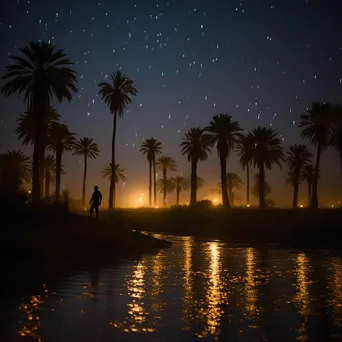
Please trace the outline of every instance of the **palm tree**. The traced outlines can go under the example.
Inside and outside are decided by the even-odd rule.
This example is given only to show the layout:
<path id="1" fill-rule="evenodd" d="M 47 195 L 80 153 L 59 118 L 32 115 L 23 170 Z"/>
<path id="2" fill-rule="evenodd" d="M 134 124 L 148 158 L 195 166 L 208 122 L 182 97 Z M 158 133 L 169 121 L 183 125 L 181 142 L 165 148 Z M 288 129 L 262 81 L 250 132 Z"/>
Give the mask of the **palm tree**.
<path id="1" fill-rule="evenodd" d="M 41 139 L 40 161 L 39 159 L 40 167 L 40 191 L 43 195 L 44 175 L 45 175 L 44 168 L 45 153 L 48 137 L 48 132 L 52 123 L 54 122 L 58 122 L 61 116 L 51 107 L 46 110 L 46 112 L 42 119 L 41 128 L 42 130 L 41 135 L 42 141 Z M 35 140 L 36 122 L 36 116 L 32 109 L 19 116 L 18 121 L 18 127 L 16 128 L 16 132 L 18 136 L 18 140 L 22 141 L 22 145 L 34 144 Z"/>
<path id="2" fill-rule="evenodd" d="M 31 41 L 28 46 L 18 49 L 22 52 L 23 56 L 9 56 L 11 63 L 7 67 L 7 72 L 2 78 L 8 82 L 1 89 L 2 93 L 9 96 L 15 93 L 19 96 L 23 95 L 28 110 L 35 112 L 35 133 L 33 159 L 33 176 L 32 199 L 39 202 L 41 192 L 40 185 L 40 159 L 43 142 L 42 136 L 46 113 L 55 97 L 61 103 L 65 98 L 70 102 L 72 98 L 72 93 L 77 93 L 76 82 L 76 71 L 71 68 L 72 64 L 63 49 L 56 50 L 55 46 L 49 43 L 43 42 L 35 42 Z"/>
<path id="3" fill-rule="evenodd" d="M 317 147 L 317 152 L 315 170 L 312 189 L 311 208 L 318 209 L 318 193 L 317 189 L 318 185 L 318 178 L 321 154 L 327 147 L 332 138 L 334 132 L 333 117 L 333 106 L 329 103 L 313 102 L 311 109 L 307 109 L 305 113 L 300 116 L 301 119 L 299 127 L 304 127 L 301 134 L 302 138 L 307 138 L 313 145 Z"/>
<path id="4" fill-rule="evenodd" d="M 210 141 L 208 136 L 204 134 L 204 130 L 197 127 L 193 127 L 195 128 L 190 128 L 183 138 L 183 142 L 181 144 L 182 149 L 181 151 L 182 155 L 187 155 L 188 161 L 191 162 L 191 186 L 190 205 L 192 206 L 196 204 L 197 200 L 197 167 L 198 161 L 205 161 L 208 157 L 208 153 L 210 153 L 209 145 Z"/>
<path id="5" fill-rule="evenodd" d="M 308 164 L 310 165 L 306 165 L 302 171 L 301 179 L 304 181 L 306 181 L 308 186 L 308 199 L 309 205 L 311 204 L 312 194 L 312 189 L 313 185 L 315 168 L 314 167 L 312 164 Z M 319 176 L 318 174 L 318 178 L 319 180 Z"/>
<path id="6" fill-rule="evenodd" d="M 114 170 L 114 180 L 117 185 L 121 179 L 122 183 L 126 181 L 126 177 L 125 175 L 126 169 L 120 167 L 120 164 L 116 164 L 113 171 L 112 165 L 114 164 L 109 163 L 102 169 L 101 173 L 101 177 L 111 182 L 113 172 Z"/>
<path id="7" fill-rule="evenodd" d="M 166 205 L 166 194 L 170 194 L 171 193 L 176 189 L 175 184 L 171 178 L 167 178 L 166 181 L 163 179 L 159 179 L 157 182 L 157 189 L 164 197 L 165 195 L 164 202 L 164 208 Z"/>
<path id="8" fill-rule="evenodd" d="M 254 177 L 254 184 L 252 188 L 252 194 L 258 199 L 260 199 L 260 175 L 258 172 Z M 269 184 L 265 179 L 263 183 L 264 183 L 264 191 L 263 191 L 265 199 L 271 194 L 272 190 L 271 186 Z"/>
<path id="9" fill-rule="evenodd" d="M 267 169 L 271 169 L 273 164 L 278 165 L 281 169 L 281 163 L 284 159 L 284 151 L 281 145 L 281 141 L 278 137 L 277 133 L 271 129 L 258 127 L 252 131 L 249 135 L 253 142 L 254 146 L 252 159 L 255 167 L 259 167 L 259 208 L 264 209 L 265 207 L 265 166 Z"/>
<path id="10" fill-rule="evenodd" d="M 173 177 L 170 179 L 173 184 L 176 191 L 176 203 L 177 207 L 179 204 L 179 199 L 181 190 L 182 191 L 189 191 L 189 183 L 188 179 L 182 176 L 176 176 L 178 177 Z"/>
<path id="11" fill-rule="evenodd" d="M 249 206 L 250 204 L 250 168 L 252 160 L 254 145 L 254 143 L 250 135 L 241 135 L 236 146 L 236 150 L 239 158 L 240 163 L 244 171 L 245 167 L 247 173 L 246 177 L 246 205 Z"/>
<path id="12" fill-rule="evenodd" d="M 203 177 L 199 176 L 197 176 L 196 185 L 197 183 L 197 187 L 196 191 L 197 190 L 201 188 L 205 185 L 205 181 Z M 189 177 L 189 181 L 191 178 L 192 177 Z"/>
<path id="13" fill-rule="evenodd" d="M 75 142 L 75 133 L 71 133 L 67 125 L 58 123 L 53 123 L 50 130 L 48 142 L 47 146 L 48 150 L 55 152 L 56 158 L 56 185 L 55 200 L 58 201 L 60 200 L 60 187 L 62 167 L 62 156 L 64 152 L 67 152 L 72 150 L 74 146 Z"/>
<path id="14" fill-rule="evenodd" d="M 154 138 L 153 137 L 145 140 L 141 145 L 139 152 L 141 152 L 146 156 L 149 163 L 149 206 L 153 205 L 152 204 L 152 168 L 153 170 L 153 174 L 154 194 L 154 204 L 156 207 L 156 169 L 155 171 L 156 165 L 155 167 L 156 156 L 160 154 L 161 152 L 162 144 Z"/>
<path id="15" fill-rule="evenodd" d="M 209 134 L 211 139 L 210 140 L 212 145 L 216 144 L 217 146 L 218 155 L 220 160 L 221 177 L 222 199 L 222 203 L 224 208 L 230 208 L 230 206 L 227 189 L 226 167 L 227 163 L 230 153 L 233 149 L 239 138 L 241 129 L 239 124 L 237 121 L 233 121 L 231 116 L 227 114 L 220 114 L 214 116 L 209 126 L 205 129 Z"/>
<path id="16" fill-rule="evenodd" d="M 229 198 L 231 205 L 234 206 L 234 195 L 233 190 L 234 188 L 238 190 L 242 188 L 243 184 L 243 182 L 241 178 L 238 174 L 234 173 L 227 173 L 227 186 Z"/>
<path id="17" fill-rule="evenodd" d="M 85 204 L 85 188 L 86 182 L 87 168 L 87 164 L 88 158 L 93 159 L 95 159 L 98 155 L 99 157 L 100 152 L 97 144 L 93 142 L 93 138 L 92 138 L 85 137 L 80 139 L 75 143 L 73 148 L 74 150 L 73 154 L 76 155 L 80 156 L 84 156 L 84 173 L 83 177 L 82 194 L 82 199 L 83 207 Z"/>
<path id="18" fill-rule="evenodd" d="M 167 173 L 170 172 L 175 172 L 177 168 L 177 166 L 175 160 L 171 157 L 166 155 L 162 155 L 164 156 L 161 156 L 157 159 L 156 164 L 157 169 L 161 171 L 163 175 L 163 177 L 162 181 L 164 182 L 163 189 L 163 205 L 166 206 L 166 197 L 168 186 L 168 182 Z"/>
<path id="19" fill-rule="evenodd" d="M 112 145 L 111 164 L 116 166 L 115 157 L 115 141 L 116 135 L 117 117 L 123 117 L 126 105 L 131 103 L 131 96 L 136 96 L 137 92 L 136 88 L 133 85 L 133 81 L 127 77 L 119 71 L 110 75 L 111 79 L 111 83 L 104 82 L 98 83 L 99 90 L 99 94 L 106 105 L 109 107 L 111 114 L 113 114 L 113 124 Z M 115 179 L 114 168 L 113 173 L 110 181 L 109 200 L 109 209 L 115 208 Z"/>
<path id="20" fill-rule="evenodd" d="M 49 198 L 50 196 L 50 184 L 55 180 L 56 172 L 56 161 L 53 155 L 47 155 L 45 158 L 44 162 L 45 178 L 45 198 Z"/>
<path id="21" fill-rule="evenodd" d="M 300 144 L 301 145 L 294 144 L 296 145 L 290 145 L 287 154 L 286 161 L 289 167 L 290 173 L 292 173 L 291 178 L 291 183 L 293 186 L 294 191 L 293 200 L 293 209 L 296 209 L 298 205 L 298 198 L 299 186 L 301 179 L 301 172 L 303 171 L 304 167 L 311 163 L 311 158 L 314 156 L 309 151 L 306 145 Z"/>
<path id="22" fill-rule="evenodd" d="M 21 186 L 25 182 L 30 182 L 31 178 L 31 163 L 30 158 L 25 155 L 19 150 L 13 150 L 1 155 L 0 174 L 0 182 L 2 187 L 8 189 L 9 191 L 14 193 L 19 191 Z"/>

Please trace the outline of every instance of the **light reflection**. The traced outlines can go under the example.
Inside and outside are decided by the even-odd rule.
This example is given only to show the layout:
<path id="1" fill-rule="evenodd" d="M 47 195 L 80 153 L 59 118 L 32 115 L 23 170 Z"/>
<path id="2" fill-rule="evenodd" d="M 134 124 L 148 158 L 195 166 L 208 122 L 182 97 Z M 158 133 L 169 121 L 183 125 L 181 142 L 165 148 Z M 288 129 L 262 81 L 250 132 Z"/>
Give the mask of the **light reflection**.
<path id="1" fill-rule="evenodd" d="M 298 329 L 298 335 L 297 340 L 303 341 L 307 341 L 308 337 L 308 317 L 311 313 L 310 306 L 310 300 L 308 272 L 309 270 L 309 260 L 306 254 L 302 253 L 297 256 L 296 261 L 296 280 L 297 293 L 294 299 L 299 309 L 298 311 L 300 315 L 304 318 L 304 322 L 302 324 Z"/>
<path id="2" fill-rule="evenodd" d="M 341 259 L 337 258 L 332 258 L 331 264 L 332 268 L 331 286 L 332 290 L 332 298 L 330 304 L 332 307 L 332 317 L 334 325 L 340 328 L 342 327 L 342 263 Z"/>
<path id="3" fill-rule="evenodd" d="M 218 242 L 209 242 L 209 247 L 206 251 L 209 261 L 207 279 L 206 296 L 207 308 L 205 313 L 206 319 L 206 323 L 205 329 L 201 333 L 197 334 L 197 337 L 202 338 L 212 335 L 216 339 L 220 332 L 219 328 L 220 324 L 220 320 L 223 314 L 222 306 L 223 304 L 223 298 L 227 299 L 227 295 L 222 291 L 223 285 L 220 278 L 221 267 L 220 260 L 220 246 Z"/>
<path id="4" fill-rule="evenodd" d="M 24 326 L 20 330 L 19 328 L 18 334 L 26 339 L 34 341 L 41 342 L 42 341 L 40 333 L 40 312 L 41 306 L 45 301 L 48 296 L 48 291 L 45 285 L 43 285 L 43 293 L 39 296 L 34 295 L 30 297 L 20 305 L 19 310 L 25 314 L 26 322 Z"/>
<path id="5" fill-rule="evenodd" d="M 151 283 L 152 281 L 151 291 L 152 311 L 154 315 L 153 316 L 154 320 L 161 320 L 160 314 L 163 310 L 164 306 L 161 296 L 163 292 L 163 280 L 162 276 L 163 264 L 163 254 L 164 253 L 160 252 L 153 257 L 151 271 L 152 269 L 152 274 Z"/>
<path id="6" fill-rule="evenodd" d="M 248 248 L 246 251 L 246 270 L 245 293 L 245 309 L 246 315 L 252 319 L 256 319 L 255 318 L 257 314 L 256 309 L 257 293 L 256 289 L 255 272 L 255 252 L 253 248 Z"/>

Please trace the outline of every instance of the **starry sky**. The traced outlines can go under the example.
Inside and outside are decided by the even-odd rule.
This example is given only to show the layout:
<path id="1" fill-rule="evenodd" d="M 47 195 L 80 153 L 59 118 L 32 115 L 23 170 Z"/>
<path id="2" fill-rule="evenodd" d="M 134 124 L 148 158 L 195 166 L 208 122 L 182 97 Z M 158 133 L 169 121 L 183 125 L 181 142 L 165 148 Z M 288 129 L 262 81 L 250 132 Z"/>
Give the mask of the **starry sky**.
<path id="1" fill-rule="evenodd" d="M 55 105 L 64 122 L 80 137 L 91 136 L 99 145 L 101 156 L 89 165 L 87 192 L 88 196 L 96 182 L 106 197 L 108 192 L 106 181 L 100 179 L 100 170 L 110 159 L 112 116 L 97 95 L 97 84 L 107 79 L 108 74 L 119 69 L 132 78 L 139 93 L 118 123 L 116 156 L 118 164 L 127 169 L 127 183 L 118 187 L 118 205 L 131 205 L 141 193 L 148 194 L 148 162 L 138 151 L 143 138 L 154 136 L 163 143 L 163 151 L 176 159 L 179 172 L 175 174 L 190 175 L 190 166 L 185 157 L 181 157 L 179 145 L 185 132 L 192 126 L 206 126 L 214 114 L 225 112 L 231 114 L 247 132 L 258 125 L 271 127 L 280 133 L 285 149 L 291 143 L 300 143 L 299 115 L 315 100 L 321 101 L 342 102 L 342 26 L 340 18 L 342 3 L 338 0 L 172 0 L 78 1 L 8 0 L 0 3 L 0 66 L 2 75 L 8 62 L 8 54 L 18 54 L 17 48 L 25 45 L 31 40 L 46 40 L 65 50 L 78 73 L 79 92 L 70 103 Z M 25 111 L 25 104 L 14 96 L 9 99 L 0 94 L 0 153 L 20 147 L 14 132 L 17 118 Z M 327 203 L 337 199 L 341 194 L 340 162 L 335 151 L 327 151 L 322 160 L 321 200 Z M 83 161 L 69 153 L 62 157 L 66 174 L 61 181 L 75 198 L 81 195 Z M 285 164 L 282 170 L 276 168 L 266 175 L 273 189 L 272 197 L 281 205 L 291 204 L 292 188 L 284 183 L 287 170 Z M 206 185 L 199 193 L 200 199 L 210 187 L 218 186 L 219 178 L 219 161 L 214 150 L 208 161 L 199 165 L 199 175 L 205 178 Z M 228 161 L 228 171 L 235 172 L 246 178 L 234 153 Z M 305 201 L 307 192 L 303 184 L 299 198 Z M 245 195 L 243 190 L 236 195 L 244 201 Z M 31 155 L 31 147 L 22 149 Z M 172 195 L 168 203 L 175 201 Z M 181 198 L 186 202 L 188 195 Z"/>

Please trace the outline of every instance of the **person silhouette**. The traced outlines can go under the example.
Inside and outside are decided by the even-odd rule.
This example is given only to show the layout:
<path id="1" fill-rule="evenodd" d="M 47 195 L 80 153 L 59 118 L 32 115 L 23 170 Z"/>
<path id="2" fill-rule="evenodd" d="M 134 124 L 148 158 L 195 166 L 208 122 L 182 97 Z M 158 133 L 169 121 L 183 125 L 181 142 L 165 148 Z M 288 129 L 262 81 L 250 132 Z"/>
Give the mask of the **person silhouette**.
<path id="1" fill-rule="evenodd" d="M 94 187 L 94 191 L 91 198 L 89 202 L 90 205 L 91 203 L 90 210 L 90 214 L 92 217 L 93 213 L 93 212 L 95 208 L 96 216 L 97 218 L 99 215 L 99 207 L 101 204 L 102 199 L 102 195 L 100 191 L 99 192 L 98 187 L 96 184 Z"/>

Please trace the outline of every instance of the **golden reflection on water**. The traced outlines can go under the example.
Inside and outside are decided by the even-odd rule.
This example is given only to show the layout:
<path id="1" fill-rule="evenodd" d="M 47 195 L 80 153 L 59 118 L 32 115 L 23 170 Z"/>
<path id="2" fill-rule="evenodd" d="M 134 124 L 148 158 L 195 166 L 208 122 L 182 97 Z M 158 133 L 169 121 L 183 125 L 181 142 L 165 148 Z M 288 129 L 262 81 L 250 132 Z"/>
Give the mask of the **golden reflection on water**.
<path id="1" fill-rule="evenodd" d="M 332 309 L 332 314 L 333 324 L 338 327 L 342 327 L 342 263 L 341 259 L 337 258 L 332 258 L 331 263 L 332 273 L 331 282 L 332 294 L 332 298 L 330 302 Z"/>
<path id="2" fill-rule="evenodd" d="M 256 285 L 255 274 L 255 252 L 253 248 L 247 248 L 245 256 L 246 262 L 246 267 L 245 290 L 245 312 L 246 316 L 252 319 L 255 319 L 257 315 L 257 309 L 256 305 L 257 297 Z"/>
<path id="3" fill-rule="evenodd" d="M 42 295 L 35 295 L 31 296 L 23 302 L 20 306 L 19 310 L 24 313 L 27 321 L 23 327 L 19 329 L 18 333 L 24 340 L 41 342 L 40 327 L 40 312 L 41 306 L 45 301 L 48 296 L 48 291 L 45 285 L 43 285 L 43 291 Z"/>
<path id="4" fill-rule="evenodd" d="M 223 303 L 223 298 L 227 299 L 226 295 L 223 291 L 223 284 L 221 283 L 220 272 L 222 272 L 220 259 L 221 255 L 221 248 L 218 242 L 211 242 L 207 245 L 210 247 L 205 249 L 209 262 L 207 276 L 206 298 L 207 306 L 205 313 L 206 319 L 206 325 L 203 331 L 197 334 L 197 337 L 202 338 L 212 335 L 216 340 L 220 332 L 219 328 L 220 324 L 220 320 L 223 314 L 223 311 L 221 305 L 226 303 Z M 203 312 L 199 313 L 203 315 Z"/>
<path id="5" fill-rule="evenodd" d="M 299 310 L 298 311 L 300 315 L 305 319 L 298 329 L 298 333 L 297 340 L 302 341 L 308 341 L 308 317 L 311 313 L 310 304 L 309 281 L 308 273 L 310 268 L 309 260 L 305 253 L 297 254 L 296 261 L 296 283 L 297 293 L 294 300 Z"/>
<path id="6" fill-rule="evenodd" d="M 163 310 L 164 306 L 161 296 L 163 292 L 163 283 L 162 272 L 164 268 L 163 263 L 163 257 L 162 252 L 160 252 L 153 257 L 151 271 L 152 271 L 151 284 L 152 282 L 151 289 L 150 298 L 152 302 L 151 307 L 152 305 L 152 311 L 154 320 L 159 320 L 161 319 L 160 315 Z"/>

